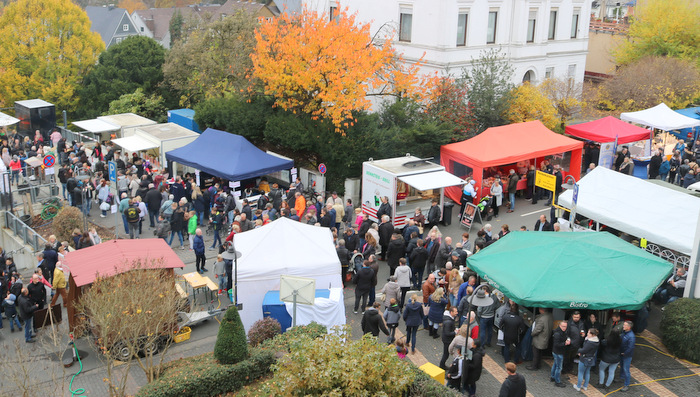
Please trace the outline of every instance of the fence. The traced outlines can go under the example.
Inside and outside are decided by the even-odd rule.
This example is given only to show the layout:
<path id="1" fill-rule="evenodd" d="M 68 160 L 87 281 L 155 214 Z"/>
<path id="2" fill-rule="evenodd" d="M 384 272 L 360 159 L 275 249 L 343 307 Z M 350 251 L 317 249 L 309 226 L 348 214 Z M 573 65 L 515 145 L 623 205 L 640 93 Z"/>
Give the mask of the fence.
<path id="1" fill-rule="evenodd" d="M 44 238 L 35 232 L 32 228 L 28 226 L 12 213 L 8 211 L 4 211 L 5 226 L 13 231 L 15 235 L 23 240 L 24 244 L 29 245 L 36 251 L 42 250 L 47 242 Z"/>
<path id="2" fill-rule="evenodd" d="M 63 136 L 66 140 L 69 145 L 73 141 L 77 142 L 88 143 L 97 143 L 98 140 L 85 134 L 78 132 L 74 132 L 63 127 L 58 126 L 58 128 Z"/>

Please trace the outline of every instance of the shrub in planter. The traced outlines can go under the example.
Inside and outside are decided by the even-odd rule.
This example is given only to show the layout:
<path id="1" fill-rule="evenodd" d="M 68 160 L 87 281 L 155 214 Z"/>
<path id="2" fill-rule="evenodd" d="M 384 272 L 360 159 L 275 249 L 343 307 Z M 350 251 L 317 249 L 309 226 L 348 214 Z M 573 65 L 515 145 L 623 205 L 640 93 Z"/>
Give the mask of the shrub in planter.
<path id="1" fill-rule="evenodd" d="M 251 327 L 248 333 L 248 340 L 250 345 L 254 347 L 267 340 L 272 338 L 281 333 L 281 324 L 275 319 L 270 317 L 266 317 L 255 322 Z"/>
<path id="2" fill-rule="evenodd" d="M 260 346 L 261 348 L 276 351 L 288 352 L 292 346 L 299 344 L 303 344 L 327 334 L 327 328 L 324 326 L 315 322 L 311 322 L 309 325 L 297 326 L 289 329 L 284 333 L 276 336 L 263 342 Z"/>
<path id="3" fill-rule="evenodd" d="M 678 357 L 686 359 L 696 363 L 700 363 L 700 300 L 685 298 L 681 298 L 667 305 L 663 313 L 660 325 L 662 341 L 669 350 L 672 353 Z"/>
<path id="4" fill-rule="evenodd" d="M 82 230 L 83 224 L 83 216 L 78 208 L 70 206 L 63 206 L 52 220 L 52 227 L 59 242 L 68 241 L 72 243 L 72 234 L 75 228 Z"/>
<path id="5" fill-rule="evenodd" d="M 431 396 L 432 397 L 457 397 L 462 395 L 457 390 L 449 388 L 439 383 L 424 372 L 414 365 L 411 365 L 411 370 L 415 376 L 413 383 L 407 391 L 406 396 L 413 397 Z"/>
<path id="6" fill-rule="evenodd" d="M 249 358 L 234 365 L 223 365 L 218 363 L 210 353 L 177 361 L 171 364 L 158 379 L 142 387 L 136 395 L 140 397 L 213 397 L 236 391 L 243 387 L 268 374 L 271 366 L 275 361 L 274 353 L 257 349 L 253 349 Z"/>
<path id="7" fill-rule="evenodd" d="M 235 364 L 247 358 L 248 356 L 248 349 L 245 331 L 236 307 L 233 305 L 228 308 L 220 325 L 214 350 L 214 356 L 221 364 Z"/>

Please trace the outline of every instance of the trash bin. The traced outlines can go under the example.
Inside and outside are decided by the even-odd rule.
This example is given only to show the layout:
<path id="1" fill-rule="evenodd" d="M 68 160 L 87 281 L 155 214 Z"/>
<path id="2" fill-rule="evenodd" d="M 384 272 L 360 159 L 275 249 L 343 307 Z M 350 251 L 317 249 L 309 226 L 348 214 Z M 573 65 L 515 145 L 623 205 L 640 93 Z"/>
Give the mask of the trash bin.
<path id="1" fill-rule="evenodd" d="M 454 206 L 454 202 L 445 202 L 443 208 L 443 214 L 442 225 L 447 226 L 451 226 L 452 212 Z"/>

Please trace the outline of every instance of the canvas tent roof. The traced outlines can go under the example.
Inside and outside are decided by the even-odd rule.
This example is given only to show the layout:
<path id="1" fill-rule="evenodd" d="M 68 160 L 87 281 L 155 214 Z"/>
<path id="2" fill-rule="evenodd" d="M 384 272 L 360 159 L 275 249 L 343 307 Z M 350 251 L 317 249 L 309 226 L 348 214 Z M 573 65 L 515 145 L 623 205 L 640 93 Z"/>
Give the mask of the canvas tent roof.
<path id="1" fill-rule="evenodd" d="M 625 121 L 629 121 L 640 124 L 667 131 L 676 130 L 700 126 L 700 120 L 691 118 L 678 113 L 669 108 L 666 104 L 662 103 L 651 108 L 635 112 L 621 113 L 621 119 Z"/>
<path id="2" fill-rule="evenodd" d="M 656 244 L 690 255 L 692 250 L 700 207 L 700 198 L 647 182 L 647 181 L 601 167 L 597 167 L 578 182 L 579 188 L 577 203 L 577 213 L 634 236 L 644 238 Z M 559 204 L 567 208 L 571 208 L 573 190 L 566 190 L 559 196 Z M 665 211 L 663 216 L 657 216 L 659 210 L 670 206 L 683 209 L 676 211 Z"/>
<path id="3" fill-rule="evenodd" d="M 237 234 L 234 239 L 236 251 L 241 253 L 238 262 L 238 301 L 244 305 L 240 313 L 244 326 L 248 329 L 254 322 L 262 317 L 262 304 L 266 292 L 279 289 L 281 275 L 287 275 L 314 278 L 316 282 L 316 289 L 331 288 L 342 288 L 341 267 L 334 245 L 330 229 L 303 224 L 283 217 L 260 228 Z"/>
<path id="4" fill-rule="evenodd" d="M 0 126 L 5 126 L 15 124 L 20 122 L 20 120 L 14 117 L 8 115 L 4 113 L 0 112 Z"/>
<path id="5" fill-rule="evenodd" d="M 624 241 L 609 233 L 539 232 L 517 232 L 510 233 L 468 259 L 468 265 L 516 303 L 527 306 L 567 309 L 576 308 L 593 310 L 622 309 L 635 310 L 649 300 L 654 291 L 673 269 L 672 264 Z"/>
<path id="6" fill-rule="evenodd" d="M 611 116 L 585 123 L 572 125 L 565 127 L 565 132 L 570 135 L 600 143 L 614 142 L 617 137 L 618 144 L 624 144 L 643 140 L 651 138 L 651 131 L 645 129 L 628 123 Z"/>
<path id="7" fill-rule="evenodd" d="M 539 121 L 532 121 L 519 123 L 496 127 L 491 127 L 473 138 L 464 141 L 441 146 L 441 156 L 446 154 L 467 159 L 474 165 L 484 167 L 497 166 L 535 158 L 539 158 L 556 153 L 561 153 L 582 148 L 583 143 L 568 137 L 555 133 L 548 129 Z"/>
<path id="8" fill-rule="evenodd" d="M 159 146 L 152 141 L 140 135 L 133 135 L 122 138 L 113 139 L 112 142 L 113 142 L 126 150 L 130 152 L 136 152 L 156 148 Z"/>
<path id="9" fill-rule="evenodd" d="M 105 121 L 97 119 L 87 119 L 89 120 L 76 121 L 72 123 L 86 131 L 93 133 L 99 133 L 115 131 L 119 130 L 119 126 L 114 125 Z"/>
<path id="10" fill-rule="evenodd" d="M 103 276 L 110 276 L 118 274 L 129 268 L 135 260 L 140 260 L 143 268 L 153 269 L 164 268 L 181 268 L 185 266 L 181 260 L 163 239 L 159 238 L 150 239 L 127 239 L 111 240 L 90 247 L 66 253 L 65 262 L 73 279 L 78 287 L 90 284 L 95 280 L 98 273 Z"/>
<path id="11" fill-rule="evenodd" d="M 293 161 L 280 158 L 280 157 L 268 154 L 259 149 L 242 136 L 214 129 L 208 128 L 197 139 L 185 146 L 166 152 L 167 161 L 172 161 L 204 171 L 212 175 L 234 181 L 255 177 L 273 172 L 293 168 Z"/>

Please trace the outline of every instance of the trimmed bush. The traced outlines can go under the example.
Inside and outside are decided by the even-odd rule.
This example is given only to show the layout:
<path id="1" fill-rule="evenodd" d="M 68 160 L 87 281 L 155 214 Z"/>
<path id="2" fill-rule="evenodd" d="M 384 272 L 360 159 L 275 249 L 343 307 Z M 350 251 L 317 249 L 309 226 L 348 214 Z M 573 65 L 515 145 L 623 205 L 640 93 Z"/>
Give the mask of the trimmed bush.
<path id="1" fill-rule="evenodd" d="M 59 242 L 67 241 L 72 244 L 72 234 L 75 228 L 82 230 L 83 224 L 83 216 L 78 208 L 70 206 L 63 206 L 53 219 L 52 224 L 53 231 Z"/>
<path id="2" fill-rule="evenodd" d="M 700 326 L 700 300 L 695 299 L 681 298 L 667 305 L 663 313 L 660 325 L 662 341 L 669 350 L 672 353 L 678 357 L 686 359 L 696 363 L 700 363 Z"/>
<path id="3" fill-rule="evenodd" d="M 309 323 L 311 324 L 290 328 L 284 333 L 276 336 L 263 342 L 260 346 L 261 348 L 271 350 L 277 352 L 289 352 L 292 347 L 298 344 L 303 344 L 308 343 L 314 339 L 319 338 L 327 334 L 327 328 L 324 326 L 315 322 Z"/>
<path id="4" fill-rule="evenodd" d="M 236 391 L 245 386 L 270 373 L 271 365 L 276 361 L 273 352 L 255 349 L 251 353 L 249 358 L 234 365 L 222 365 L 217 362 L 211 353 L 186 359 L 177 360 L 166 369 L 159 379 L 146 385 L 139 390 L 136 396 L 145 397 L 209 397 L 217 396 Z"/>
<path id="5" fill-rule="evenodd" d="M 282 357 L 273 366 L 274 376 L 264 385 L 274 396 L 303 396 L 307 395 L 320 396 L 351 396 L 364 395 L 399 396 L 408 390 L 414 379 L 414 375 L 410 370 L 410 364 L 398 358 L 395 349 L 384 343 L 377 342 L 377 338 L 365 334 L 361 340 L 351 340 L 349 326 L 345 326 L 342 331 L 329 334 L 309 342 L 292 346 L 290 353 Z"/>
<path id="6" fill-rule="evenodd" d="M 247 358 L 248 356 L 248 349 L 244 326 L 241 321 L 237 308 L 233 305 L 228 308 L 220 325 L 214 350 L 214 356 L 222 364 L 235 364 Z"/>
<path id="7" fill-rule="evenodd" d="M 266 317 L 257 321 L 253 324 L 248 333 L 248 338 L 250 345 L 254 347 L 267 340 L 272 338 L 281 333 L 281 324 L 275 319 L 270 317 Z"/>
<path id="8" fill-rule="evenodd" d="M 406 393 L 406 396 L 411 397 L 431 396 L 432 397 L 457 397 L 462 395 L 456 391 L 441 384 L 429 376 L 412 363 L 410 370 L 415 376 L 413 383 Z"/>

